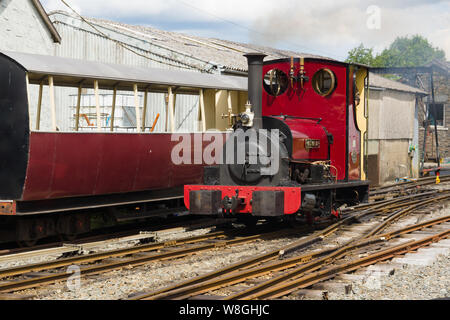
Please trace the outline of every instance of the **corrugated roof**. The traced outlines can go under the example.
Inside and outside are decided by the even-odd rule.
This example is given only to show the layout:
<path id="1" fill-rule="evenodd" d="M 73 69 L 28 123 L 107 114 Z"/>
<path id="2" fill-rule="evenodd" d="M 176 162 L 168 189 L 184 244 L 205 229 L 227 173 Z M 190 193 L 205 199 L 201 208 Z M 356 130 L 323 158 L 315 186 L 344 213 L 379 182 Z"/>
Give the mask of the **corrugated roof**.
<path id="1" fill-rule="evenodd" d="M 183 55 L 193 57 L 197 59 L 217 65 L 227 71 L 232 71 L 247 72 L 247 61 L 243 54 L 250 52 L 260 52 L 266 54 L 269 59 L 274 59 L 287 58 L 292 56 L 296 57 L 315 58 L 334 60 L 328 57 L 277 49 L 274 48 L 241 43 L 213 38 L 205 38 L 174 32 L 160 30 L 150 27 L 124 24 L 119 22 L 101 19 L 82 17 L 92 24 L 106 28 L 112 29 L 116 32 L 132 37 L 151 42 L 152 44 L 167 48 Z M 58 13 L 78 18 L 68 13 L 63 11 L 50 12 L 50 16 L 55 15 L 54 19 L 58 19 L 56 14 Z"/>
<path id="2" fill-rule="evenodd" d="M 133 36 L 146 36 L 154 43 L 158 43 L 170 48 L 175 51 L 198 58 L 204 61 L 213 62 L 229 70 L 243 71 L 247 71 L 247 61 L 243 54 L 250 52 L 260 52 L 266 54 L 269 59 L 276 59 L 285 58 L 293 56 L 297 57 L 302 56 L 306 58 L 319 58 L 332 60 L 331 58 L 308 54 L 276 49 L 268 47 L 259 46 L 212 38 L 205 38 L 173 32 L 165 31 L 149 27 L 129 25 L 118 22 L 106 20 L 90 18 L 85 18 L 91 22 L 103 26 L 111 27 L 120 32 L 129 34 Z"/>
<path id="3" fill-rule="evenodd" d="M 370 87 L 374 87 L 394 90 L 399 91 L 414 93 L 424 95 L 428 95 L 428 93 L 424 91 L 414 87 L 392 80 L 371 72 L 369 75 L 369 85 Z"/>
<path id="4" fill-rule="evenodd" d="M 247 61 L 243 54 L 250 52 L 260 52 L 266 54 L 268 60 L 295 57 L 316 58 L 334 61 L 336 60 L 327 57 L 262 46 L 241 43 L 214 38 L 205 38 L 174 32 L 166 31 L 150 27 L 124 24 L 119 22 L 102 19 L 82 17 L 92 24 L 113 30 L 123 35 L 148 41 L 155 45 L 168 49 L 186 56 L 193 57 L 201 61 L 217 65 L 225 71 L 247 72 Z M 398 91 L 409 92 L 426 95 L 427 93 L 419 89 L 383 77 L 373 73 L 370 74 L 370 86 L 375 87 L 384 88 Z M 63 11 L 50 12 L 50 16 L 57 13 L 73 17 L 77 19 L 77 17 Z M 58 19 L 56 14 L 54 19 Z"/>

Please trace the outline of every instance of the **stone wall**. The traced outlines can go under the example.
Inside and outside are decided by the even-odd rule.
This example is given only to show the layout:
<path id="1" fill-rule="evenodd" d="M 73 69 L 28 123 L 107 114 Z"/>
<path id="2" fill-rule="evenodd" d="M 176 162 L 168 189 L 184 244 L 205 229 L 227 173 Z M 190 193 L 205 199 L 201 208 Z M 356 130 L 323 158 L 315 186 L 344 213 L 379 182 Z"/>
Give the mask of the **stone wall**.
<path id="1" fill-rule="evenodd" d="M 435 103 L 444 105 L 444 121 L 443 126 L 438 126 L 438 135 L 439 149 L 441 158 L 446 158 L 450 157 L 450 85 L 448 76 L 445 76 L 440 73 L 434 72 Z M 426 144 L 426 159 L 436 159 L 435 127 L 433 126 L 428 128 Z M 420 152 L 422 151 L 424 138 L 424 125 L 425 117 L 423 108 L 419 108 L 419 123 L 421 127 L 419 136 L 420 146 Z M 429 81 L 426 77 L 423 82 L 427 90 L 429 90 Z M 428 101 L 428 97 L 423 100 L 426 104 Z M 430 100 L 431 102 L 431 95 Z"/>

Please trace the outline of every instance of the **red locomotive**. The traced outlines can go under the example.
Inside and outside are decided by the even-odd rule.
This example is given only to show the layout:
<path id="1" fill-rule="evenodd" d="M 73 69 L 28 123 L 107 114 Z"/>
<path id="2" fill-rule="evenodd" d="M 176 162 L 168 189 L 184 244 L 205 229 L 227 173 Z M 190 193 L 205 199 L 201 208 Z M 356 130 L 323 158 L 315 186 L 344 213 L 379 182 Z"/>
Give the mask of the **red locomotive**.
<path id="1" fill-rule="evenodd" d="M 260 54 L 248 54 L 249 72 L 248 84 L 250 101 L 253 112 L 233 115 L 234 132 L 228 139 L 222 152 L 222 164 L 205 169 L 205 185 L 185 185 L 185 204 L 192 214 L 234 216 L 253 223 L 260 217 L 279 217 L 305 213 L 312 217 L 338 215 L 338 209 L 341 205 L 365 202 L 368 198 L 369 182 L 364 180 L 364 142 L 367 120 L 365 116 L 366 109 L 367 67 L 322 59 L 287 59 L 263 62 L 265 56 Z M 276 163 L 276 170 L 269 170 Z"/>

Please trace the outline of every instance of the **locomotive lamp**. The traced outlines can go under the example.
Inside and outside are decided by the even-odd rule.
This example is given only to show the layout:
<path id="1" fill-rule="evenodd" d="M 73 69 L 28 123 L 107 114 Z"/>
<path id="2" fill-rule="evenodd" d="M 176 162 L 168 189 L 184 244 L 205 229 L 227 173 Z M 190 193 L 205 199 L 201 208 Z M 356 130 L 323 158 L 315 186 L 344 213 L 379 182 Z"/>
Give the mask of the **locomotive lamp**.
<path id="1" fill-rule="evenodd" d="M 228 114 L 223 114 L 221 115 L 222 119 L 228 118 L 230 127 L 234 126 L 239 118 L 241 123 L 243 127 L 252 127 L 253 125 L 254 113 L 252 110 L 252 105 L 248 101 L 245 106 L 245 111 L 239 114 L 234 114 L 229 111 Z"/>
<path id="2" fill-rule="evenodd" d="M 245 106 L 245 112 L 241 113 L 240 116 L 241 120 L 243 125 L 247 127 L 251 127 L 253 126 L 254 112 L 252 112 L 252 106 L 249 101 L 248 101 Z"/>

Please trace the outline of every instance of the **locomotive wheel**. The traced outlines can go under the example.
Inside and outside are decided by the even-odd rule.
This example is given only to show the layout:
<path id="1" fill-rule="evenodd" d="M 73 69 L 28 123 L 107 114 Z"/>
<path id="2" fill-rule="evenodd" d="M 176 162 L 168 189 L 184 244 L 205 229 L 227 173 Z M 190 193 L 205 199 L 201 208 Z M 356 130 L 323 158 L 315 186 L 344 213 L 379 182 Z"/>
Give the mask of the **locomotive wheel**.
<path id="1" fill-rule="evenodd" d="M 23 240 L 17 241 L 18 246 L 22 248 L 26 248 L 35 246 L 38 240 L 37 239 L 33 239 L 31 240 Z"/>
<path id="2" fill-rule="evenodd" d="M 73 241 L 77 238 L 77 234 L 63 234 L 59 236 L 61 237 L 60 238 L 64 241 Z"/>
<path id="3" fill-rule="evenodd" d="M 237 217 L 237 222 L 240 223 L 244 224 L 247 228 L 251 228 L 255 227 L 258 221 L 258 218 L 251 216 L 245 215 L 243 216 L 241 215 Z"/>
<path id="4" fill-rule="evenodd" d="M 67 214 L 59 217 L 58 226 L 59 236 L 62 241 L 72 241 L 76 239 L 78 235 L 90 231 L 90 218 L 88 215 L 78 214 Z"/>
<path id="5" fill-rule="evenodd" d="M 302 225 L 304 224 L 300 222 L 299 222 L 295 214 L 291 214 L 293 215 L 285 215 L 283 218 L 283 222 L 290 228 L 297 228 Z"/>

